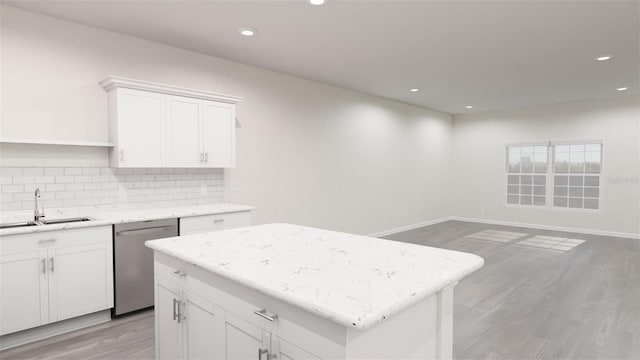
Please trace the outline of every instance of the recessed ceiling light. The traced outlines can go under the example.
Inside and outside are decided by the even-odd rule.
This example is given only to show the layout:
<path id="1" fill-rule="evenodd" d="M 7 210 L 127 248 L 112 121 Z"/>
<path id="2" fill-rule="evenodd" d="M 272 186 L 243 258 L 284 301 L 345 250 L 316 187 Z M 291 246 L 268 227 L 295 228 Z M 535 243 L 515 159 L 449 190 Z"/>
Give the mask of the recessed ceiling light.
<path id="1" fill-rule="evenodd" d="M 599 61 L 604 61 L 609 60 L 613 57 L 611 56 L 600 56 L 602 57 L 597 57 L 596 60 Z"/>
<path id="2" fill-rule="evenodd" d="M 413 88 L 409 90 L 412 92 L 417 92 L 420 90 L 417 88 Z"/>
<path id="3" fill-rule="evenodd" d="M 323 5 L 325 2 L 325 0 L 309 0 L 309 3 L 312 5 Z"/>
<path id="4" fill-rule="evenodd" d="M 616 89 L 618 90 L 616 91 L 625 91 L 629 89 L 628 87 L 621 87 Z"/>
<path id="5" fill-rule="evenodd" d="M 470 105 L 468 105 L 464 107 L 467 109 L 471 109 L 474 107 Z"/>
<path id="6" fill-rule="evenodd" d="M 249 37 L 253 36 L 257 34 L 257 30 L 253 28 L 241 28 L 238 30 L 240 34 L 244 36 Z"/>

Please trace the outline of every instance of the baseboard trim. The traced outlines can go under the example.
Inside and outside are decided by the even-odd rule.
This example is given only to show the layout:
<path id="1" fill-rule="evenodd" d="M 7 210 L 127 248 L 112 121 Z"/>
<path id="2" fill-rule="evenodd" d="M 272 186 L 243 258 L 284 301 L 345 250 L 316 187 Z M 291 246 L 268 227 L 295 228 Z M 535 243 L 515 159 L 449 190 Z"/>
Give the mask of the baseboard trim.
<path id="1" fill-rule="evenodd" d="M 487 219 L 460 217 L 458 216 L 450 216 L 418 223 L 378 232 L 367 235 L 373 237 L 381 237 L 416 229 L 449 221 L 458 221 L 478 223 L 526 228 L 577 233 L 582 234 L 606 236 L 640 240 L 640 234 L 607 231 L 557 226 L 506 221 Z"/>
<path id="2" fill-rule="evenodd" d="M 640 234 L 629 233 L 608 231 L 588 229 L 557 226 L 537 224 L 525 223 L 509 221 L 495 220 L 490 219 L 470 218 L 455 216 L 447 218 L 450 220 L 496 225 L 510 226 L 546 230 L 558 231 L 583 234 L 606 236 L 635 239 L 640 239 Z"/>
<path id="3" fill-rule="evenodd" d="M 111 311 L 108 309 L 102 311 L 74 318 L 45 325 L 34 328 L 0 336 L 0 350 L 4 350 L 25 344 L 63 334 L 73 331 L 82 329 L 91 326 L 107 322 L 111 320 Z"/>
<path id="4" fill-rule="evenodd" d="M 381 237 L 403 232 L 423 227 L 437 224 L 448 221 L 453 219 L 450 217 L 444 217 L 442 218 L 436 219 L 423 222 L 404 226 L 387 230 L 374 233 L 366 235 L 372 237 Z"/>

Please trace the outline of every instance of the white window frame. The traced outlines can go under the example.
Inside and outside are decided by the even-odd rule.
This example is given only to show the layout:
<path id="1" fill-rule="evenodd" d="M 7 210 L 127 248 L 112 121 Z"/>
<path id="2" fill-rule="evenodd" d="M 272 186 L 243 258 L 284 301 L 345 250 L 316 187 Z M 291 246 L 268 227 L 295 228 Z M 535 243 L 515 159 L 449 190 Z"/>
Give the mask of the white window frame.
<path id="1" fill-rule="evenodd" d="M 558 140 L 554 141 L 550 141 L 549 144 L 552 151 L 549 151 L 551 165 L 550 169 L 551 185 L 550 193 L 551 199 L 551 209 L 555 211 L 584 212 L 582 213 L 599 213 L 603 211 L 604 185 L 603 180 L 603 176 L 605 169 L 604 152 L 605 154 L 605 142 L 602 140 Z M 556 173 L 554 172 L 553 163 L 555 155 L 555 145 L 581 145 L 583 144 L 600 144 L 601 146 L 600 172 L 597 174 L 589 174 L 585 173 L 584 175 L 591 176 L 599 176 L 599 184 L 598 209 L 575 208 L 565 207 L 559 207 L 553 206 L 553 203 L 555 195 L 555 191 L 554 186 Z"/>
<path id="2" fill-rule="evenodd" d="M 549 141 L 541 141 L 539 142 L 515 143 L 505 144 L 504 151 L 505 157 L 504 192 L 503 190 L 504 199 L 504 205 L 508 207 L 519 208 L 546 209 L 549 205 L 549 199 L 548 195 L 550 190 L 549 185 L 549 172 L 552 165 L 551 162 L 551 153 L 549 150 Z M 509 187 L 508 179 L 509 175 L 515 175 L 515 173 L 509 173 L 509 155 L 508 151 L 509 147 L 533 147 L 537 146 L 547 146 L 547 168 L 545 173 L 531 173 L 532 176 L 538 176 L 543 175 L 546 177 L 545 188 L 545 205 L 533 205 L 533 201 L 531 205 L 513 204 L 508 203 L 508 185 Z M 518 177 L 523 173 L 517 173 Z"/>
<path id="3" fill-rule="evenodd" d="M 605 168 L 604 160 L 605 142 L 602 140 L 554 140 L 552 141 L 542 141 L 515 143 L 508 143 L 504 144 L 504 171 L 503 178 L 504 182 L 503 187 L 503 206 L 516 209 L 528 209 L 547 210 L 565 212 L 599 213 L 603 211 L 604 185 L 603 181 Z M 598 209 L 593 209 L 562 207 L 558 207 L 554 206 L 554 192 L 555 174 L 554 169 L 555 145 L 579 145 L 581 144 L 601 144 L 601 157 L 600 170 L 599 174 L 584 174 L 590 176 L 599 176 L 599 184 Z M 508 176 L 510 175 L 508 165 L 508 147 L 541 146 L 547 146 L 547 172 L 532 175 L 546 175 L 545 205 L 530 205 L 512 204 L 508 203 Z"/>

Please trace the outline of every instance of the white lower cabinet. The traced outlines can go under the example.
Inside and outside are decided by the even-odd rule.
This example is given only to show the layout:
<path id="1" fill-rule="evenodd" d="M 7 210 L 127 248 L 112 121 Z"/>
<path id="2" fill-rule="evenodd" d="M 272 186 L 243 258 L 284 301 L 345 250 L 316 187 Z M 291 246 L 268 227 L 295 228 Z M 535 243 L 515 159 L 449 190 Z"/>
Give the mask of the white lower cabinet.
<path id="1" fill-rule="evenodd" d="M 58 248 L 49 250 L 49 268 L 50 272 L 49 283 L 50 321 L 59 321 L 109 308 L 111 291 L 107 287 L 106 278 L 112 274 L 106 274 L 111 268 L 107 262 L 111 260 L 111 243 L 100 243 L 90 245 L 65 248 Z"/>
<path id="2" fill-rule="evenodd" d="M 251 222 L 251 215 L 249 211 L 244 211 L 240 212 L 196 216 L 180 218 L 179 220 L 180 226 L 180 235 L 182 236 L 187 235 L 235 228 L 249 226 Z"/>
<path id="3" fill-rule="evenodd" d="M 277 336 L 266 327 L 259 317 L 245 318 L 234 313 L 220 304 L 215 304 L 205 299 L 213 290 L 197 280 L 190 281 L 189 276 L 177 270 L 168 268 L 156 262 L 155 276 L 156 300 L 155 304 L 156 332 L 156 358 L 161 359 L 232 359 L 269 360 L 286 359 L 297 360 L 322 358 L 308 352 L 296 345 Z M 198 284 L 190 288 L 189 282 Z M 229 299 L 220 299 L 224 304 Z M 199 291 L 208 293 L 199 295 Z M 232 308 L 234 304 L 225 304 Z"/>
<path id="4" fill-rule="evenodd" d="M 226 317 L 224 325 L 226 337 L 225 342 L 227 351 L 226 356 L 227 359 L 261 359 L 266 360 L 269 353 L 269 339 L 268 335 L 263 329 L 256 325 L 234 315 L 230 313 L 225 313 Z"/>
<path id="5" fill-rule="evenodd" d="M 113 307 L 113 282 L 112 237 L 111 226 L 5 236 L 0 241 L 0 336 L 18 331 L 107 309 Z"/>
<path id="6" fill-rule="evenodd" d="M 157 337 L 161 337 L 163 341 L 157 343 L 157 359 L 175 359 L 183 357 L 183 327 L 181 324 L 182 319 L 178 320 L 178 306 L 177 301 L 181 301 L 182 297 L 182 292 L 180 288 L 172 283 L 159 281 L 156 285 L 155 290 L 155 315 Z"/>
<path id="7" fill-rule="evenodd" d="M 48 284 L 46 270 L 46 251 L 32 251 L 18 254 L 0 256 L 0 334 L 5 334 L 41 325 L 47 323 L 49 319 L 48 312 Z"/>
<path id="8" fill-rule="evenodd" d="M 279 354 L 278 358 L 288 360 L 315 359 L 320 359 L 320 358 L 296 346 L 291 343 L 281 339 L 275 336 L 272 336 L 271 344 L 272 342 L 273 353 Z"/>

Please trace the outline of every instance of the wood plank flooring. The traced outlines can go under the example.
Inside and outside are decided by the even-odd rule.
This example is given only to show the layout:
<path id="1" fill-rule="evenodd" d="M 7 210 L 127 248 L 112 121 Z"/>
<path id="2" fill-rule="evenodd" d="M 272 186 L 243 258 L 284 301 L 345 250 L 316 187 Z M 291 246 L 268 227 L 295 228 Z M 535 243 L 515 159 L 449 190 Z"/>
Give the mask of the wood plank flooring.
<path id="1" fill-rule="evenodd" d="M 638 240 L 451 221 L 390 236 L 389 239 L 474 253 L 485 258 L 485 267 L 465 279 L 455 288 L 454 323 L 454 357 L 458 359 L 640 359 L 640 244 Z M 145 312 L 86 329 L 0 352 L 0 359 L 153 359 L 153 312 Z M 567 251 L 550 251 L 516 245 L 520 241 L 538 235 L 586 240 Z M 507 235 L 492 241 L 467 237 L 485 230 L 492 230 L 524 233 L 524 237 L 506 241 Z"/>

